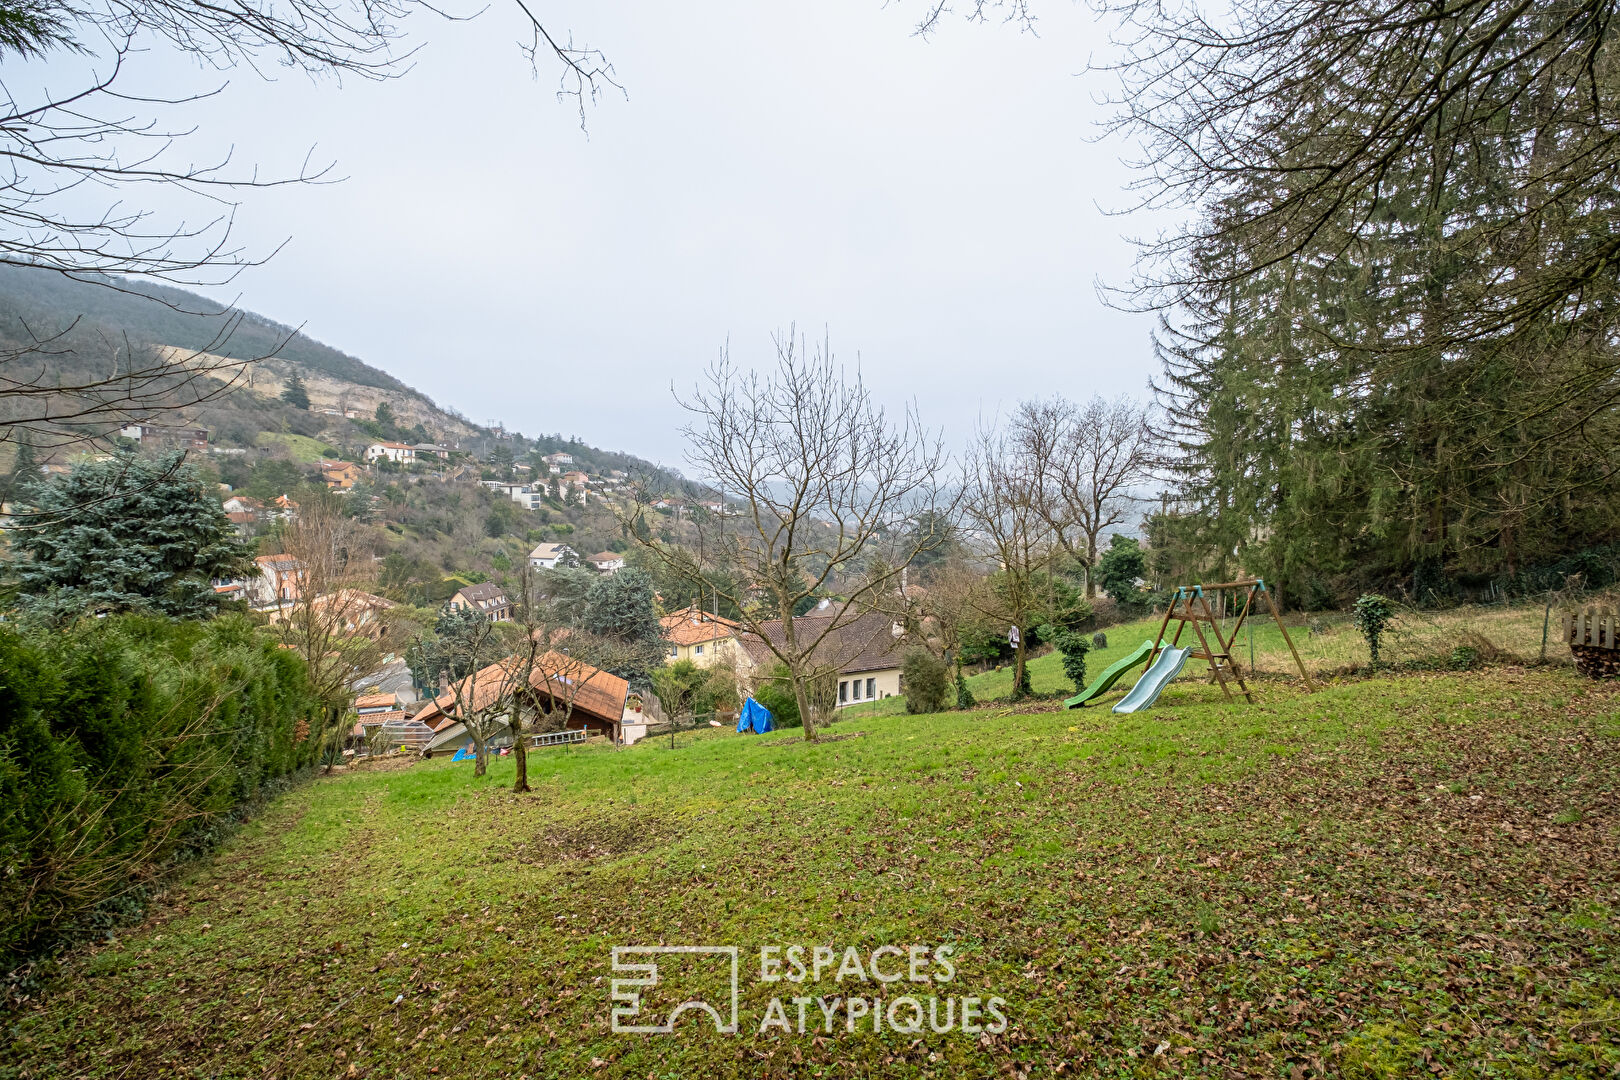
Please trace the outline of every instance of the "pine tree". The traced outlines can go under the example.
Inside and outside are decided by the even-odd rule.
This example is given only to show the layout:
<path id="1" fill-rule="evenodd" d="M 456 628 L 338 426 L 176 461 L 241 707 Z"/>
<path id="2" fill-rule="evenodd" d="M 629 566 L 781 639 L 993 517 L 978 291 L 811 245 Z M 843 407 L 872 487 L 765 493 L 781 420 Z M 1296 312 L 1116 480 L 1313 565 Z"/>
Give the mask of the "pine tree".
<path id="1" fill-rule="evenodd" d="M 295 408 L 307 411 L 310 407 L 310 399 L 302 376 L 296 373 L 291 376 L 280 396 L 282 401 Z"/>
<path id="2" fill-rule="evenodd" d="M 51 616 L 69 617 L 81 614 L 143 609 L 179 618 L 201 618 L 218 612 L 223 602 L 212 587 L 212 579 L 244 576 L 253 570 L 250 549 L 238 539 L 219 502 L 193 466 L 183 464 L 182 452 L 158 461 L 126 456 L 76 466 L 66 479 L 34 486 L 25 506 L 28 525 L 14 534 L 14 546 L 30 557 L 16 564 L 19 597 L 23 607 Z"/>

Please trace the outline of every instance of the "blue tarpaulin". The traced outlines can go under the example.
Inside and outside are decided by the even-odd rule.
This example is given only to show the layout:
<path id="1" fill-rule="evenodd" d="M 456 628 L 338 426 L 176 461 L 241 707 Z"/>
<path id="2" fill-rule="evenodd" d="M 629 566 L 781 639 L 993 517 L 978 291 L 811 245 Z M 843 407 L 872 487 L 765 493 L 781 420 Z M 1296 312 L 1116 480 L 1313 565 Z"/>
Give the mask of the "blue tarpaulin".
<path id="1" fill-rule="evenodd" d="M 742 733 L 746 732 L 763 733 L 773 730 L 773 717 L 769 710 L 751 697 L 746 700 L 739 717 L 737 732 Z"/>
<path id="2" fill-rule="evenodd" d="M 476 753 L 473 744 L 470 743 L 458 750 L 451 760 L 455 762 L 467 760 L 476 760 Z"/>

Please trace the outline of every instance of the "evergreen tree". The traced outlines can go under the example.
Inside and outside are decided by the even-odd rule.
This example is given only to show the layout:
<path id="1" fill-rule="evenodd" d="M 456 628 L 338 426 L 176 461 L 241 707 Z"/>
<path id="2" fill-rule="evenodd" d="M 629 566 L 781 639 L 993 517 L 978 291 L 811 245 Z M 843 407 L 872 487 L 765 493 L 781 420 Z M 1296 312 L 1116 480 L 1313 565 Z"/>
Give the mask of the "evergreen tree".
<path id="1" fill-rule="evenodd" d="M 282 401 L 298 409 L 307 411 L 310 407 L 310 400 L 305 383 L 301 375 L 295 373 L 291 377 L 280 395 Z"/>
<path id="2" fill-rule="evenodd" d="M 223 602 L 212 588 L 212 579 L 244 576 L 253 570 L 250 549 L 238 539 L 219 502 L 192 465 L 183 464 L 183 452 L 155 461 L 125 455 L 77 466 L 63 481 L 34 483 L 23 496 L 30 524 L 14 534 L 13 545 L 30 558 L 15 563 L 21 604 L 44 614 L 67 617 L 88 612 L 147 610 L 178 618 L 201 618 L 218 612 Z"/>
<path id="3" fill-rule="evenodd" d="M 647 685 L 651 671 L 662 664 L 666 650 L 666 638 L 656 610 L 651 579 L 643 570 L 628 567 L 613 574 L 600 577 L 586 591 L 582 628 L 590 633 L 630 647 L 617 666 L 609 670 L 639 686 Z"/>

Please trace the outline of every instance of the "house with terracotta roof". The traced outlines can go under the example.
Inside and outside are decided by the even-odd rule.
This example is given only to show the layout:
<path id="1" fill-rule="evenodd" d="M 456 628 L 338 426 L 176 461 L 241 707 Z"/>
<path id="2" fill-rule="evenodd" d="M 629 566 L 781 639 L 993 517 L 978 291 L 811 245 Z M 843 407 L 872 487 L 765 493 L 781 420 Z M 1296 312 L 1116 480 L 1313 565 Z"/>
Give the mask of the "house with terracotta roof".
<path id="1" fill-rule="evenodd" d="M 746 666 L 751 666 L 750 659 L 737 645 L 741 628 L 733 621 L 691 606 L 660 618 L 668 643 L 667 664 L 687 659 L 700 667 L 707 667 L 721 660 L 739 661 Z"/>
<path id="2" fill-rule="evenodd" d="M 464 587 L 456 592 L 448 602 L 451 607 L 460 610 L 469 608 L 480 611 L 493 621 L 511 621 L 512 617 L 510 600 L 498 584 L 486 582 Z"/>
<path id="3" fill-rule="evenodd" d="M 513 657 L 485 666 L 460 684 L 460 705 L 455 691 L 447 689 L 413 718 L 431 728 L 434 735 L 423 750 L 428 755 L 441 748 L 464 745 L 471 740 L 459 711 L 464 708 L 475 714 L 510 708 L 514 697 L 527 709 L 566 710 L 568 728 L 576 730 L 582 727 L 617 742 L 621 740 L 628 695 L 628 683 L 623 679 L 555 651 L 542 655 L 529 673 L 526 686 L 515 685 L 522 680 L 521 664 Z M 491 746 L 510 745 L 511 739 L 499 717 L 491 717 L 502 729 L 490 741 Z"/>
<path id="4" fill-rule="evenodd" d="M 889 616 L 878 612 L 863 613 L 841 626 L 839 613 L 824 607 L 794 619 L 794 641 L 802 643 L 818 639 L 822 641 L 812 659 L 818 667 L 837 672 L 836 708 L 902 694 L 901 668 L 904 649 L 903 628 Z M 768 671 L 779 661 L 763 639 L 744 631 L 739 640 L 754 672 Z M 780 646 L 785 637 L 781 621 L 771 621 L 760 626 L 766 636 Z"/>
<path id="5" fill-rule="evenodd" d="M 319 463 L 323 481 L 330 490 L 346 491 L 353 488 L 363 475 L 361 467 L 353 462 L 324 460 Z"/>
<path id="6" fill-rule="evenodd" d="M 248 594 L 254 610 L 279 612 L 301 599 L 304 564 L 287 553 L 256 557 L 257 575 L 248 581 Z"/>

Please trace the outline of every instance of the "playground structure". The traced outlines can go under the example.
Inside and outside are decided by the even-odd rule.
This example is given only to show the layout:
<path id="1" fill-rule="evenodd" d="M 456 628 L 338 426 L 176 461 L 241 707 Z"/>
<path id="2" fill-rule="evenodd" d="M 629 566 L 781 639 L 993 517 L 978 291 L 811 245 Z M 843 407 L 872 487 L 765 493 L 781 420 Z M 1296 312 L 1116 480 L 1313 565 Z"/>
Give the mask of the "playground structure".
<path id="1" fill-rule="evenodd" d="M 1229 702 L 1235 700 L 1226 679 L 1229 672 L 1245 699 L 1252 704 L 1253 696 L 1243 679 L 1240 666 L 1233 660 L 1231 647 L 1254 608 L 1256 595 L 1263 597 L 1309 692 L 1314 692 L 1316 688 L 1288 633 L 1272 596 L 1263 579 L 1259 578 L 1232 582 L 1178 587 L 1171 603 L 1167 608 L 1157 638 L 1162 642 L 1172 619 L 1178 623 L 1170 645 L 1176 647 L 1187 625 L 1191 624 L 1202 648 L 1187 653 L 1188 659 L 1203 659 L 1210 665 L 1211 673 Z M 1217 617 L 1205 594 L 1243 589 L 1241 607 L 1229 631 L 1223 633 L 1222 620 Z M 1213 637 L 1218 649 L 1210 646 L 1209 635 Z M 1207 624 L 1209 636 L 1203 630 Z M 1160 649 L 1154 648 L 1155 658 Z"/>
<path id="2" fill-rule="evenodd" d="M 1181 672 L 1188 659 L 1203 659 L 1209 664 L 1211 680 L 1219 684 L 1228 702 L 1235 701 L 1228 679 L 1234 680 L 1243 698 L 1253 704 L 1253 696 L 1243 678 L 1241 667 L 1233 658 L 1232 647 L 1256 606 L 1256 598 L 1262 596 L 1310 693 L 1317 689 L 1288 633 L 1273 598 L 1263 579 L 1256 579 L 1178 587 L 1166 610 L 1157 634 L 1104 671 L 1090 686 L 1064 704 L 1070 708 L 1080 707 L 1104 693 L 1128 670 L 1146 661 L 1148 669 L 1112 711 L 1126 714 L 1151 706 L 1165 687 Z M 1221 610 L 1237 607 L 1237 614 L 1229 629 L 1209 601 L 1209 594 L 1221 596 Z M 1180 638 L 1190 623 L 1198 645 L 1180 646 Z M 1177 624 L 1173 634 L 1166 638 L 1171 621 Z"/>

